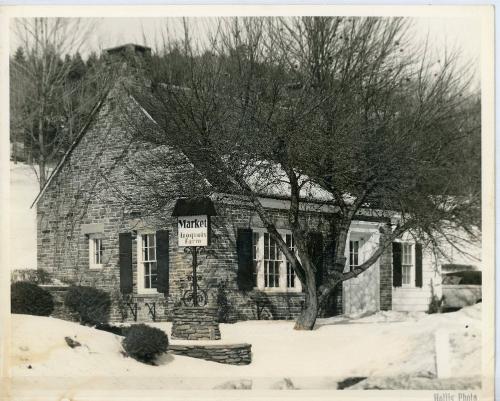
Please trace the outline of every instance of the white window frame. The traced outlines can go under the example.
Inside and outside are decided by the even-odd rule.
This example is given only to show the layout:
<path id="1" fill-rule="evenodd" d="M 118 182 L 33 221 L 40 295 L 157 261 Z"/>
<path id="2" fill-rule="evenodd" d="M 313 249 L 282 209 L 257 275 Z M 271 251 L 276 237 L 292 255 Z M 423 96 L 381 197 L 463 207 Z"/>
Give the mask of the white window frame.
<path id="1" fill-rule="evenodd" d="M 104 250 L 102 242 L 103 239 L 101 234 L 90 234 L 88 241 L 89 247 L 88 245 L 89 251 L 89 269 L 94 270 L 99 270 L 103 268 L 103 264 Z M 100 260 L 101 261 L 97 262 L 95 257 L 97 253 L 96 244 L 99 243 L 101 248 L 100 256 Z"/>
<path id="2" fill-rule="evenodd" d="M 361 252 L 362 243 L 360 238 L 354 238 L 349 238 L 349 244 L 348 248 L 349 256 L 348 261 L 349 267 L 349 271 L 353 270 L 361 264 Z M 352 263 L 351 265 L 351 243 L 357 243 L 357 248 L 356 252 L 352 252 L 353 257 L 355 254 L 357 258 L 357 263 Z"/>
<path id="3" fill-rule="evenodd" d="M 415 287 L 416 262 L 415 257 L 415 244 L 411 242 L 405 241 L 400 242 L 401 246 L 401 286 L 405 288 L 411 288 Z M 410 264 L 404 263 L 405 252 L 404 251 L 405 246 L 409 247 L 410 253 L 410 258 L 411 262 Z M 409 278 L 409 282 L 407 283 L 404 282 L 405 275 L 404 274 L 405 267 L 409 267 L 410 271 Z"/>
<path id="4" fill-rule="evenodd" d="M 366 232 L 349 232 L 349 233 L 344 253 L 346 259 L 345 266 L 345 272 L 351 271 L 350 258 L 350 242 L 354 241 L 358 242 L 358 262 L 357 267 L 363 264 L 365 260 L 365 250 L 364 248 L 366 243 L 365 238 L 370 238 L 370 233 Z"/>
<path id="5" fill-rule="evenodd" d="M 138 294 L 157 294 L 158 292 L 157 288 L 146 288 L 144 284 L 145 272 L 144 263 L 142 255 L 142 250 L 143 236 L 148 235 L 155 235 L 155 244 L 156 252 L 155 250 L 156 260 L 155 258 L 157 264 L 157 240 L 155 231 L 150 231 L 146 230 L 137 233 L 136 241 L 137 243 L 137 290 Z"/>
<path id="6" fill-rule="evenodd" d="M 264 264 L 264 235 L 268 231 L 264 228 L 252 228 L 254 235 L 258 234 L 258 241 L 256 249 L 256 259 L 254 258 L 255 267 L 257 272 L 257 286 L 253 289 L 272 293 L 273 292 L 302 292 L 302 287 L 299 279 L 295 274 L 295 279 L 294 281 L 295 287 L 287 287 L 287 261 L 284 253 L 280 251 L 279 280 L 279 287 L 265 287 Z M 292 234 L 291 230 L 287 230 L 279 229 L 278 231 L 286 243 L 286 234 Z M 253 235 L 252 240 L 253 242 L 254 236 Z"/>

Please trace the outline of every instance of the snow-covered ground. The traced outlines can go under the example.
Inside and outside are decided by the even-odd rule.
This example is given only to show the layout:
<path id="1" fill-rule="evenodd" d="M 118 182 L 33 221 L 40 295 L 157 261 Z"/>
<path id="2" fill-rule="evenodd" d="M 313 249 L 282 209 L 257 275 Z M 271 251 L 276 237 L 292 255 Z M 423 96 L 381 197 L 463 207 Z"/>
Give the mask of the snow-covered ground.
<path id="1" fill-rule="evenodd" d="M 11 161 L 10 167 L 10 256 L 11 270 L 20 269 L 35 269 L 37 265 L 36 262 L 36 208 L 30 209 L 30 207 L 37 195 L 39 190 L 38 183 L 34 169 L 30 166 L 22 163 L 15 164 Z"/>
<path id="2" fill-rule="evenodd" d="M 57 319 L 14 314 L 12 320 L 11 374 L 18 380 L 37 380 L 46 376 L 62 377 L 66 380 L 79 378 L 82 386 L 98 386 L 100 381 L 83 380 L 86 376 L 112 380 L 115 385 L 126 386 L 140 385 L 140 378 L 145 378 L 155 388 L 192 388 L 203 389 L 224 386 L 234 387 L 269 388 L 336 389 L 338 382 L 351 377 L 367 377 L 371 380 L 384 380 L 389 377 L 393 382 L 398 377 L 417 379 L 427 384 L 414 384 L 420 386 L 430 386 L 429 381 L 436 376 L 435 330 L 443 329 L 449 333 L 450 347 L 451 383 L 467 383 L 477 387 L 481 370 L 481 303 L 453 313 L 432 315 L 385 312 L 355 319 L 342 317 L 320 320 L 317 329 L 310 331 L 293 331 L 293 321 L 251 321 L 221 325 L 222 342 L 238 343 L 245 342 L 252 344 L 252 364 L 245 366 L 231 366 L 167 353 L 157 361 L 158 366 L 145 365 L 123 355 L 119 336 Z M 72 349 L 65 344 L 65 335 L 80 342 L 83 346 Z M 169 334 L 171 327 L 170 323 L 153 323 Z"/>

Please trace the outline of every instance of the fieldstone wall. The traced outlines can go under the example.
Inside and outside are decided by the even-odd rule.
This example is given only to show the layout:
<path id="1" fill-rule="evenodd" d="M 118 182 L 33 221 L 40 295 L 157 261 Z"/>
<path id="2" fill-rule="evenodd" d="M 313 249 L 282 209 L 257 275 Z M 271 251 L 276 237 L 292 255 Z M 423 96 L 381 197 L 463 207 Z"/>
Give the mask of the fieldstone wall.
<path id="1" fill-rule="evenodd" d="M 63 282 L 93 286 L 109 292 L 113 301 L 111 321 L 134 321 L 132 309 L 137 303 L 137 321 L 153 321 L 148 307 L 155 303 L 156 321 L 171 320 L 183 293 L 190 286 L 187 277 L 192 271 L 191 256 L 177 246 L 177 226 L 169 205 L 153 212 L 142 207 L 148 185 L 137 183 L 138 177 L 131 174 L 141 157 L 152 150 L 145 144 L 132 140 L 130 130 L 121 119 L 116 95 L 104 104 L 89 129 L 66 158 L 64 164 L 37 204 L 38 267 L 46 269 Z M 237 286 L 237 263 L 236 238 L 238 228 L 264 228 L 263 224 L 249 203 L 241 200 L 228 200 L 216 202 L 217 215 L 211 221 L 211 243 L 199 258 L 198 272 L 201 277 L 198 285 L 208 293 L 210 307 L 215 307 L 218 287 L 223 285 L 228 307 L 223 320 L 229 322 L 254 319 L 296 319 L 302 308 L 305 294 L 297 292 L 240 291 Z M 170 231 L 170 269 L 168 294 L 138 294 L 137 256 L 138 240 L 132 235 L 133 300 L 124 300 L 119 291 L 119 233 L 126 232 L 136 233 L 144 229 L 153 232 L 162 228 Z M 302 223 L 306 230 L 322 232 L 324 241 L 324 273 L 332 269 L 332 259 L 328 251 L 332 229 L 329 217 L 318 208 L 302 212 Z M 102 269 L 89 269 L 89 227 L 99 227 L 104 249 Z M 269 214 L 278 229 L 288 229 L 288 210 L 266 205 Z M 340 289 L 334 295 L 327 316 L 342 313 L 342 294 Z M 161 174 L 163 185 L 168 186 L 169 194 L 183 182 L 177 175 L 169 182 L 168 174 Z M 381 288 L 381 306 L 390 308 L 389 294 Z M 164 158 L 172 150 L 161 148 Z"/>
<path id="2" fill-rule="evenodd" d="M 172 338 L 175 339 L 198 340 L 217 340 L 221 338 L 221 336 L 217 319 L 217 308 L 211 307 L 178 307 L 173 311 L 172 332 Z"/>
<path id="3" fill-rule="evenodd" d="M 251 345 L 245 343 L 243 344 L 213 345 L 169 345 L 169 349 L 173 354 L 187 356 L 225 364 L 238 365 L 247 365 L 251 363 Z"/>

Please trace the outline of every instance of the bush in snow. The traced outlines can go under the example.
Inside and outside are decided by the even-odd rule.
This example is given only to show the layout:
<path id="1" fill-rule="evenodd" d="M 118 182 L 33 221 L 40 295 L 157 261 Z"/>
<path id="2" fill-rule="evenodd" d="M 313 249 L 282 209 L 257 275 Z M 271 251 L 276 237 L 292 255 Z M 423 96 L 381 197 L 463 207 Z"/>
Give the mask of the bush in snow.
<path id="1" fill-rule="evenodd" d="M 36 270 L 36 282 L 39 284 L 50 284 L 52 281 L 50 274 L 50 273 L 45 270 L 41 268 Z"/>
<path id="2" fill-rule="evenodd" d="M 138 324 L 136 325 L 132 325 L 126 332 L 126 336 L 122 343 L 127 355 L 139 361 L 147 363 L 152 363 L 156 357 L 167 351 L 168 345 L 168 337 L 162 330 L 142 324 Z"/>
<path id="3" fill-rule="evenodd" d="M 433 294 L 432 296 L 429 304 L 427 313 L 430 314 L 437 313 L 441 313 L 443 308 L 444 297 L 443 296 L 440 298 Z"/>
<path id="4" fill-rule="evenodd" d="M 226 280 L 222 282 L 217 286 L 216 302 L 218 310 L 217 313 L 218 323 L 229 323 L 230 307 L 231 309 L 227 295 L 227 285 Z"/>
<path id="5" fill-rule="evenodd" d="M 16 282 L 11 285 L 11 313 L 26 314 L 42 316 L 49 316 L 52 312 L 54 308 L 53 298 L 51 294 L 37 285 L 29 282 L 19 281 L 21 282 Z"/>
<path id="6" fill-rule="evenodd" d="M 96 325 L 101 323 L 105 323 L 109 320 L 109 316 L 111 303 L 110 296 L 106 292 L 92 287 L 82 286 L 72 286 L 68 288 L 65 298 L 65 305 L 72 311 L 78 314 L 81 324 Z"/>

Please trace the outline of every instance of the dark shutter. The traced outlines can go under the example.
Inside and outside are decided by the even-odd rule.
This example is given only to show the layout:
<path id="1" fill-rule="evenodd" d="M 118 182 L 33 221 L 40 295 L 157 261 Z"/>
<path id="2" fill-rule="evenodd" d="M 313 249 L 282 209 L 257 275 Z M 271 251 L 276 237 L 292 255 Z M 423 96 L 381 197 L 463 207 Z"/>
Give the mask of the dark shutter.
<path id="1" fill-rule="evenodd" d="M 167 295 L 169 290 L 169 231 L 165 230 L 160 230 L 156 232 L 156 245 L 157 269 L 158 273 L 157 282 L 157 291 Z"/>
<path id="2" fill-rule="evenodd" d="M 395 242 L 392 244 L 393 262 L 393 287 L 402 287 L 402 248 L 401 243 Z"/>
<path id="3" fill-rule="evenodd" d="M 131 233 L 119 233 L 119 254 L 120 276 L 120 290 L 123 294 L 127 294 L 132 293 L 133 287 L 132 257 L 132 238 Z"/>
<path id="4" fill-rule="evenodd" d="M 415 246 L 416 255 L 416 264 L 415 279 L 415 283 L 416 287 L 422 287 L 423 283 L 423 279 L 422 260 L 422 244 L 417 243 Z"/>
<path id="5" fill-rule="evenodd" d="M 237 228 L 237 255 L 238 261 L 237 282 L 239 290 L 248 291 L 253 289 L 254 285 L 253 268 L 254 270 L 253 255 L 253 246 L 252 242 L 253 238 L 253 233 L 252 229 L 246 228 Z"/>
<path id="6" fill-rule="evenodd" d="M 311 257 L 312 262 L 316 268 L 316 284 L 318 288 L 323 282 L 323 236 L 321 232 L 310 232 L 308 235 L 308 250 Z"/>

